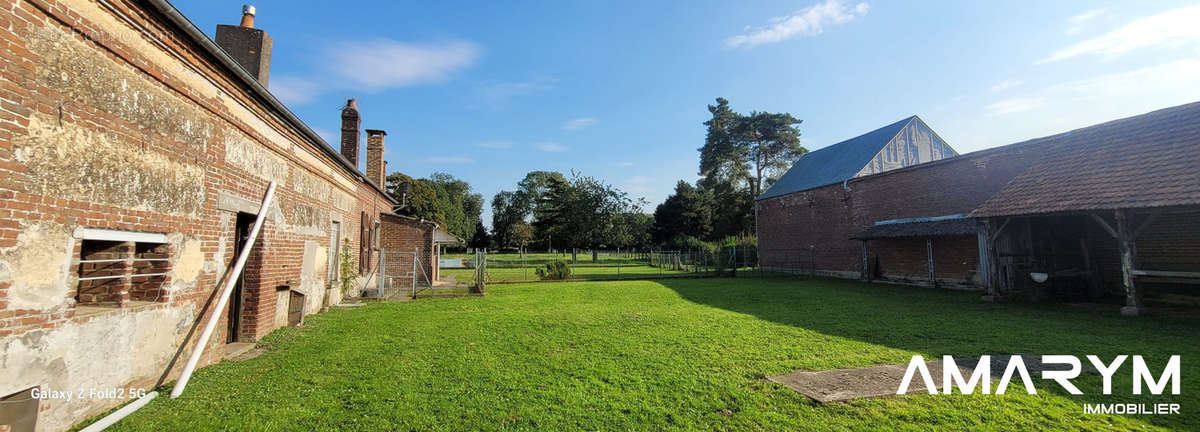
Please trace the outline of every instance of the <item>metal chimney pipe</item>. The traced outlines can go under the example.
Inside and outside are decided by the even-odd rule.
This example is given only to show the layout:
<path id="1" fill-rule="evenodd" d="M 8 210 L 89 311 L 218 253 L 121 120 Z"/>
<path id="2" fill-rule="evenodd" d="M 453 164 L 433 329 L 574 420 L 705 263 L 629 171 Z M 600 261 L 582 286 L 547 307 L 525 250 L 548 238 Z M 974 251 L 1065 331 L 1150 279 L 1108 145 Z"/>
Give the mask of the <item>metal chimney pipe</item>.
<path id="1" fill-rule="evenodd" d="M 245 28 L 254 28 L 254 23 L 256 12 L 255 6 L 251 5 L 243 5 L 242 10 L 243 15 L 239 26 Z"/>

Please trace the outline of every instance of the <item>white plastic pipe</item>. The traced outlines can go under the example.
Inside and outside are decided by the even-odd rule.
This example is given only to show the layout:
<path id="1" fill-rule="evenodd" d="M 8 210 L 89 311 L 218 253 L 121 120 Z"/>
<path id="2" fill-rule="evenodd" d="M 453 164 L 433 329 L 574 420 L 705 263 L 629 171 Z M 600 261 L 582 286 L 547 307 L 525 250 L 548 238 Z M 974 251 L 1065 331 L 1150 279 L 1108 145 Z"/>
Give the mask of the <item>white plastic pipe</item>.
<path id="1" fill-rule="evenodd" d="M 100 432 L 141 408 L 147 404 L 159 394 L 155 391 L 147 394 L 130 403 L 116 411 L 84 428 L 79 432 Z"/>
<path id="2" fill-rule="evenodd" d="M 186 364 L 179 379 L 170 393 L 170 398 L 177 398 L 182 394 L 219 320 L 221 315 L 227 304 L 235 285 L 241 274 L 263 224 L 276 188 L 276 182 L 271 182 L 258 212 L 256 220 L 247 240 L 239 254 L 222 292 L 199 339 Z"/>

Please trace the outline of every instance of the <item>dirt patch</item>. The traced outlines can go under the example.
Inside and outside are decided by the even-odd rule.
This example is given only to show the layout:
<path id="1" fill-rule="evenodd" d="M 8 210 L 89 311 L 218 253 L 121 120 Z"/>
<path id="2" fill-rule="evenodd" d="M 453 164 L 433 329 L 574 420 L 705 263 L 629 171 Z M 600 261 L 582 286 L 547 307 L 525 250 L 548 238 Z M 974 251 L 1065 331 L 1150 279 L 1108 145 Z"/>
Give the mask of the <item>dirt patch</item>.
<path id="1" fill-rule="evenodd" d="M 767 377 L 768 380 L 788 387 L 822 404 L 853 399 L 894 396 L 903 379 L 908 363 L 870 366 L 865 368 L 821 371 L 797 371 L 790 374 Z M 1040 356 L 1019 354 L 1031 376 L 1036 378 L 1045 370 L 1068 370 L 1066 365 L 1042 363 Z M 1012 355 L 1004 354 L 991 356 L 991 379 L 994 386 L 1001 378 Z M 979 361 L 979 357 L 955 357 L 955 363 L 964 378 L 969 378 Z M 943 362 L 939 360 L 927 360 L 926 364 L 935 383 L 941 385 L 943 373 Z M 906 394 L 917 394 L 928 393 L 928 389 L 918 374 L 911 381 Z M 1085 360 L 1082 371 L 1086 373 L 1095 373 L 1094 369 Z M 1019 377 L 1014 373 L 1013 381 L 1019 383 Z"/>

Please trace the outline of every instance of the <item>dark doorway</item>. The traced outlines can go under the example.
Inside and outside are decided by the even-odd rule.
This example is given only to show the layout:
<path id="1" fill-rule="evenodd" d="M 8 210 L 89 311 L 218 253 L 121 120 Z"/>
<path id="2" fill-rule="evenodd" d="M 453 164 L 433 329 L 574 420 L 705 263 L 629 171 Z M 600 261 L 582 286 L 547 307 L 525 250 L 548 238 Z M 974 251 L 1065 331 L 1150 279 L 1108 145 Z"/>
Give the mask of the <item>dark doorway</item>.
<path id="1" fill-rule="evenodd" d="M 238 341 L 241 329 L 243 303 L 245 279 L 253 260 L 248 259 L 243 271 L 236 279 L 233 291 L 230 296 L 227 321 L 228 327 L 226 343 L 233 343 Z M 247 241 L 256 219 L 255 215 L 238 212 L 235 231 L 234 256 L 234 263 Z"/>

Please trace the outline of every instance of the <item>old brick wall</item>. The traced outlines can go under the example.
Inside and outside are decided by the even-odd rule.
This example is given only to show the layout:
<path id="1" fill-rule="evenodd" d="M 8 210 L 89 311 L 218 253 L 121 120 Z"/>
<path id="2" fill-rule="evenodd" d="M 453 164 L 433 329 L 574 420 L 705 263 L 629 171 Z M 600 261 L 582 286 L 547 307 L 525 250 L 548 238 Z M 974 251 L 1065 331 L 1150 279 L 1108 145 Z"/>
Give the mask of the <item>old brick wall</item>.
<path id="1" fill-rule="evenodd" d="M 340 290 L 329 290 L 330 224 L 340 221 L 344 243 L 359 251 L 360 214 L 377 215 L 392 208 L 383 194 L 318 147 L 322 145 L 274 110 L 173 24 L 143 3 L 19 0 L 0 11 L 0 354 L 6 361 L 0 376 L 0 396 L 37 384 L 45 389 L 110 388 L 153 385 L 173 356 L 190 354 L 190 348 L 178 351 L 190 329 L 215 311 L 203 310 L 236 255 L 234 232 L 238 212 L 255 213 L 270 180 L 279 185 L 245 281 L 240 340 L 254 341 L 281 325 L 277 312 L 280 285 L 305 294 L 307 314 L 318 311 L 322 304 L 340 302 Z M 167 273 L 161 291 L 150 297 L 145 287 L 129 289 L 119 304 L 83 309 L 75 303 L 82 227 L 166 234 Z M 39 425 L 46 430 L 61 430 L 124 400 L 91 400 L 84 402 L 42 401 Z M 223 355 L 227 311 L 216 311 L 222 317 L 202 363 L 209 364 Z M 177 376 L 182 360 L 168 376 Z"/>
<path id="2" fill-rule="evenodd" d="M 390 287 L 411 287 L 414 275 L 412 261 L 414 253 L 420 258 L 416 276 L 417 286 L 427 286 L 436 279 L 436 249 L 432 242 L 436 225 L 406 217 L 393 215 L 383 215 L 380 238 L 380 247 L 387 253 L 385 273 Z"/>
<path id="3" fill-rule="evenodd" d="M 862 243 L 849 237 L 880 220 L 965 214 L 995 193 L 1017 174 L 1029 166 L 1045 149 L 1034 146 L 1012 145 L 854 179 L 842 184 L 835 184 L 763 200 L 757 203 L 758 238 L 763 266 L 769 268 L 808 271 L 813 266 L 818 274 L 855 278 L 862 276 Z M 918 274 L 920 279 L 927 280 L 927 263 L 924 239 L 908 241 L 904 240 L 872 241 L 869 249 L 872 256 L 878 256 L 884 277 L 896 280 L 907 280 Z M 938 279 L 961 280 L 973 278 L 978 259 L 974 238 L 935 239 L 935 269 L 944 269 L 947 273 L 938 272 Z"/>
<path id="4" fill-rule="evenodd" d="M 1192 208 L 1171 209 L 1154 220 L 1136 240 L 1137 258 L 1136 268 L 1149 270 L 1195 272 L 1200 270 L 1200 209 Z M 1105 291 L 1114 294 L 1121 294 L 1123 290 L 1119 249 L 1116 240 L 1093 221 L 1081 218 L 1086 227 L 1085 231 L 1090 249 L 1090 256 L 1100 270 L 1101 284 Z M 1187 284 L 1154 282 L 1147 282 L 1145 292 L 1149 296 L 1164 291 L 1193 296 L 1200 296 L 1200 286 Z M 1144 220 L 1146 213 L 1142 212 L 1132 221 L 1135 225 Z M 1106 220 L 1112 221 L 1112 216 L 1106 215 Z"/>

